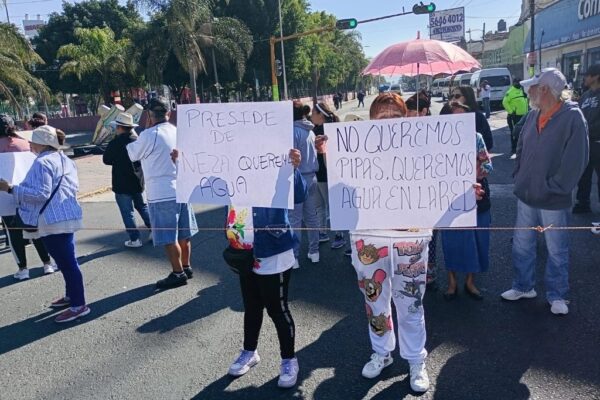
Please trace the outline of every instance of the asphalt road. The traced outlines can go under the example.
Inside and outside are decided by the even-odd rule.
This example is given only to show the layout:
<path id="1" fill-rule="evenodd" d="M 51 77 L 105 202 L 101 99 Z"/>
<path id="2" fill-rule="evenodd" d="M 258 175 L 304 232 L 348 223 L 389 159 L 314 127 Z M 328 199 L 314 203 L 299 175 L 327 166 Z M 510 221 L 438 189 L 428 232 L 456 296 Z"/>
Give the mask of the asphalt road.
<path id="1" fill-rule="evenodd" d="M 486 296 L 483 302 L 475 302 L 462 293 L 454 303 L 443 300 L 443 260 L 440 254 L 441 290 L 428 292 L 425 297 L 431 390 L 420 397 L 409 391 L 408 367 L 395 351 L 395 363 L 374 380 L 363 379 L 359 373 L 371 354 L 363 302 L 349 258 L 323 244 L 320 264 L 312 265 L 304 258 L 300 269 L 293 272 L 290 295 L 292 312 L 297 326 L 297 354 L 301 369 L 297 388 L 285 391 L 277 388 L 279 358 L 275 328 L 266 316 L 259 346 L 262 362 L 242 378 L 231 380 L 225 373 L 242 345 L 242 306 L 238 282 L 222 260 L 221 253 L 227 242 L 220 231 L 203 231 L 193 238 L 193 266 L 197 274 L 185 287 L 155 294 L 153 284 L 170 270 L 161 248 L 126 249 L 121 245 L 126 238 L 115 203 L 90 201 L 83 204 L 86 230 L 77 233 L 77 249 L 84 276 L 91 315 L 71 324 L 58 326 L 50 319 L 55 313 L 46 308 L 51 300 L 62 294 L 62 276 L 42 276 L 41 268 L 32 268 L 32 280 L 17 283 L 13 280 L 14 262 L 9 252 L 0 250 L 0 399 L 264 399 L 457 399 L 600 399 L 600 299 L 597 288 L 600 253 L 599 238 L 588 230 L 572 231 L 571 314 L 559 318 L 551 314 L 543 295 L 543 256 L 539 259 L 537 299 L 513 303 L 501 302 L 498 294 L 511 286 L 510 230 L 492 232 L 491 269 L 477 279 Z M 516 201 L 511 192 L 510 171 L 512 164 L 505 153 L 494 158 L 495 171 L 491 176 L 493 226 L 508 227 L 514 223 Z M 203 228 L 223 227 L 225 217 L 224 209 L 196 208 L 198 221 Z M 571 225 L 585 225 L 600 220 L 598 198 L 594 198 L 594 215 L 575 216 Z M 496 154 L 509 149 L 507 128 L 495 130 Z M 31 246 L 27 251 L 32 267 L 41 264 Z M 502 113 L 496 115 L 493 125 L 502 125 Z"/>

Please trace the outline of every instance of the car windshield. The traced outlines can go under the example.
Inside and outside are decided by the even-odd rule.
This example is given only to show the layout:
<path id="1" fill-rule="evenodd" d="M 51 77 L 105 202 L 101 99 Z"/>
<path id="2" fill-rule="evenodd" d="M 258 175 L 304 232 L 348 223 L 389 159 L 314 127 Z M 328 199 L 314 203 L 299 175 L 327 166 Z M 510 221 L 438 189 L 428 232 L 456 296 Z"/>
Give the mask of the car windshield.
<path id="1" fill-rule="evenodd" d="M 510 78 L 507 74 L 503 76 L 488 76 L 480 79 L 482 83 L 485 79 L 491 87 L 495 87 L 510 86 Z"/>

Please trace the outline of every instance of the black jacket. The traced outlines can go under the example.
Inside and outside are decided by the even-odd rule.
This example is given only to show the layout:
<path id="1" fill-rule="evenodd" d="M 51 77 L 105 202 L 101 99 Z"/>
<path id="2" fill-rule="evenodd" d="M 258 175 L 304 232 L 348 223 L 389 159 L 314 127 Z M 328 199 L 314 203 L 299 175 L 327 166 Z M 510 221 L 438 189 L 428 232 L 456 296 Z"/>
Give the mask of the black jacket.
<path id="1" fill-rule="evenodd" d="M 600 140 L 600 90 L 593 91 L 589 90 L 584 93 L 579 102 L 580 107 L 588 124 L 589 136 L 590 144 L 591 144 Z"/>
<path id="2" fill-rule="evenodd" d="M 494 142 L 490 126 L 484 114 L 479 111 L 475 111 L 476 117 L 476 132 L 480 133 L 482 136 L 486 145 L 487 150 L 490 151 L 493 149 Z"/>
<path id="3" fill-rule="evenodd" d="M 126 148 L 128 144 L 136 140 L 126 134 L 118 134 L 114 139 L 110 141 L 103 155 L 103 160 L 104 164 L 112 166 L 112 191 L 118 194 L 135 194 L 144 192 L 143 179 L 140 179 L 141 175 L 141 166 L 139 162 L 132 163 L 128 155 Z"/>

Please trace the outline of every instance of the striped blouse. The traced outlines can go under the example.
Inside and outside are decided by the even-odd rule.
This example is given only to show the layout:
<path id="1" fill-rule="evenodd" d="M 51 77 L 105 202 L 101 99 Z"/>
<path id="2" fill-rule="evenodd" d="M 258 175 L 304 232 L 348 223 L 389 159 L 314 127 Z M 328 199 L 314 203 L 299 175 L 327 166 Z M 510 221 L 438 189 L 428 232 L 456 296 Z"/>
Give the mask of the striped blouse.
<path id="1" fill-rule="evenodd" d="M 42 215 L 46 224 L 53 224 L 58 222 L 82 219 L 82 210 L 76 198 L 79 186 L 76 167 L 73 161 L 60 152 L 56 151 L 49 151 L 39 154 L 25 178 L 20 184 L 13 187 L 13 195 L 18 206 L 20 216 L 25 224 L 38 225 L 38 217 L 42 207 L 58 184 L 64 168 L 64 175 L 59 188 Z"/>

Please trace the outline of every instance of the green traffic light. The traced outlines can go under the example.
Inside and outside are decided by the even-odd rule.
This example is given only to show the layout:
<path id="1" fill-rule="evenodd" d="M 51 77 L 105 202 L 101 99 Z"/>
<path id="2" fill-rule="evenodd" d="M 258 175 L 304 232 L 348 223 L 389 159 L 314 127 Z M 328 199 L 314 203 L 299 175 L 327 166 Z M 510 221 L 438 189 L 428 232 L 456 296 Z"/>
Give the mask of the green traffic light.
<path id="1" fill-rule="evenodd" d="M 436 7 L 434 3 L 429 3 L 431 4 L 427 5 L 427 11 L 430 12 L 430 13 L 435 11 Z"/>
<path id="2" fill-rule="evenodd" d="M 352 28 L 356 28 L 356 27 L 358 24 L 357 20 L 355 19 L 350 19 L 349 22 L 349 27 Z"/>

